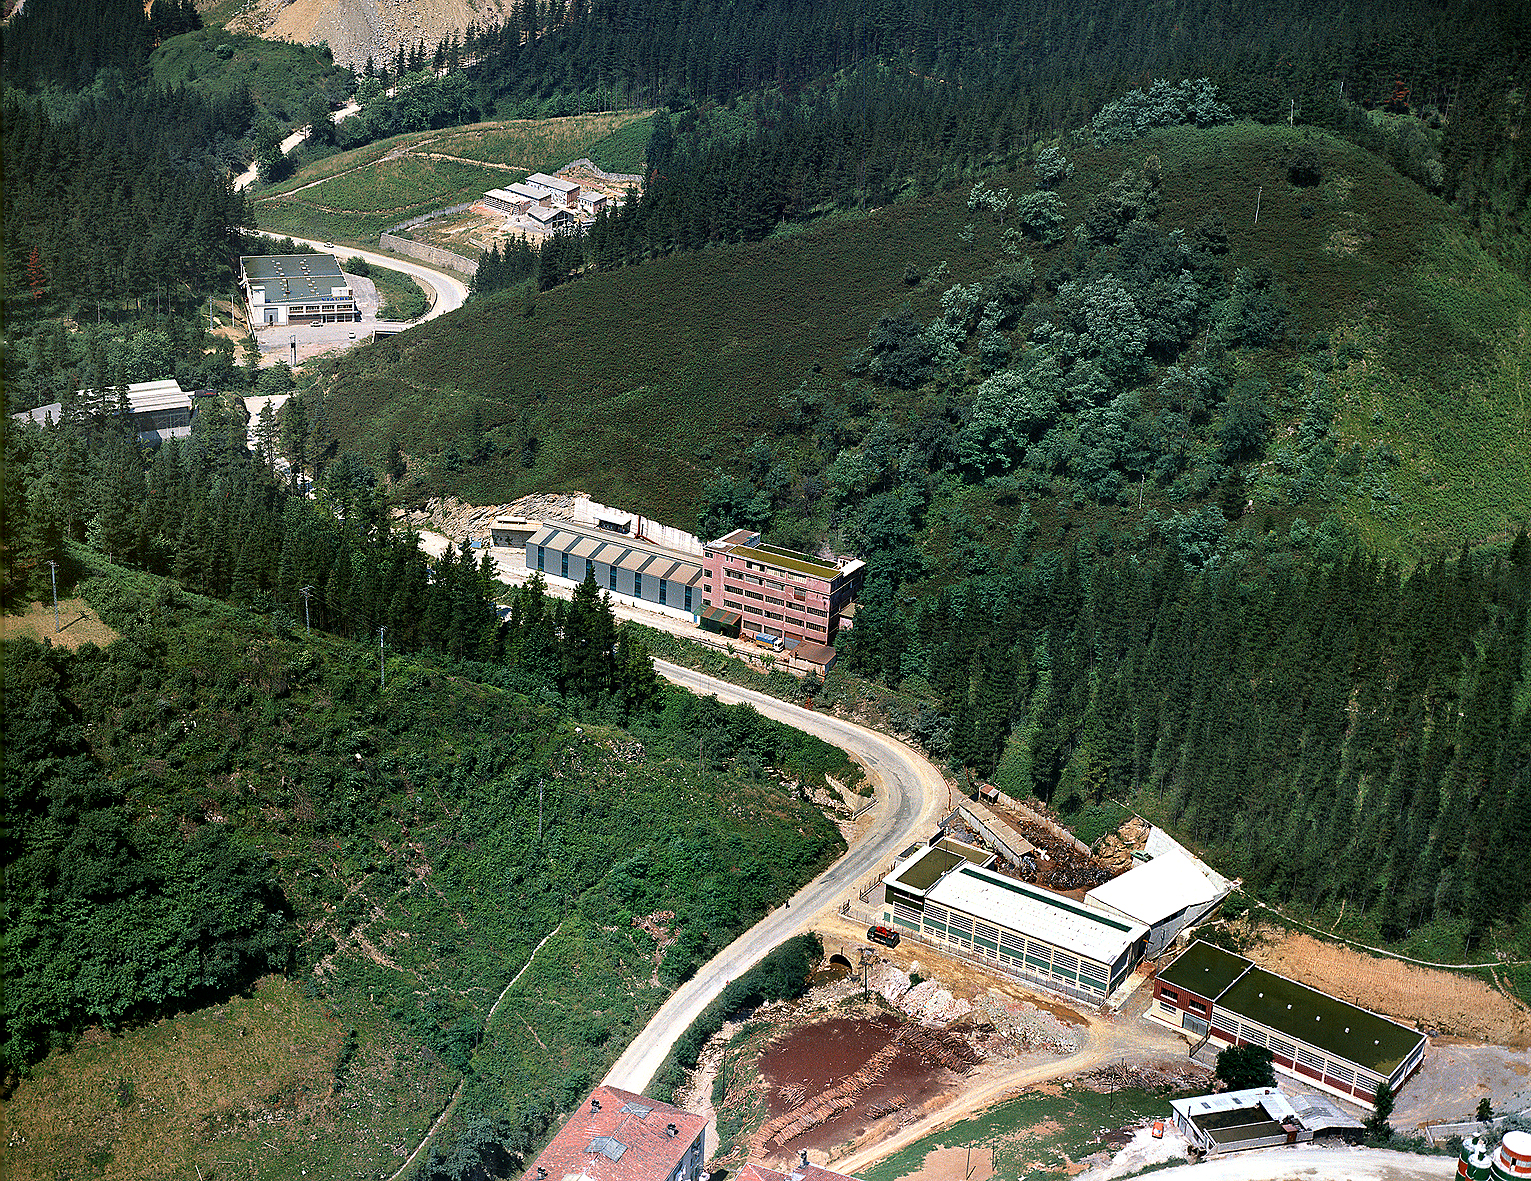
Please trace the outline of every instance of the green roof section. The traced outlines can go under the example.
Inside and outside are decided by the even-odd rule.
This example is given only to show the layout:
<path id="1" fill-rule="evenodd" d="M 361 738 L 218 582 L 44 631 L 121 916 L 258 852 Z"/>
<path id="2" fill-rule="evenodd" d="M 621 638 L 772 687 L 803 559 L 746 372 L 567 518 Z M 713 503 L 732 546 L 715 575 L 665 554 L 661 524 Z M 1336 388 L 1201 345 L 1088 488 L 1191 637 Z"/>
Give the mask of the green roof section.
<path id="1" fill-rule="evenodd" d="M 742 557 L 749 558 L 809 576 L 832 579 L 838 576 L 839 571 L 836 567 L 817 562 L 806 555 L 772 546 L 762 544 L 757 546 L 734 546 L 731 552 Z"/>
<path id="2" fill-rule="evenodd" d="M 938 848 L 930 848 L 912 860 L 888 879 L 893 885 L 920 892 L 927 890 L 945 873 L 967 861 L 963 855 L 954 851 Z"/>
<path id="3" fill-rule="evenodd" d="M 240 259 L 249 278 L 256 279 L 314 277 L 334 278 L 337 285 L 344 285 L 343 273 L 336 259 L 331 254 L 305 254 L 284 256 L 244 256 Z"/>
<path id="4" fill-rule="evenodd" d="M 1422 1034 L 1379 1015 L 1258 967 L 1252 967 L 1217 1001 L 1218 1005 L 1307 1043 L 1331 1055 L 1354 1062 L 1386 1077 L 1399 1066 L 1424 1039 Z"/>
<path id="5" fill-rule="evenodd" d="M 1179 987 L 1215 1002 L 1227 988 L 1253 966 L 1251 961 L 1198 939 L 1193 945 L 1158 975 L 1163 983 Z"/>

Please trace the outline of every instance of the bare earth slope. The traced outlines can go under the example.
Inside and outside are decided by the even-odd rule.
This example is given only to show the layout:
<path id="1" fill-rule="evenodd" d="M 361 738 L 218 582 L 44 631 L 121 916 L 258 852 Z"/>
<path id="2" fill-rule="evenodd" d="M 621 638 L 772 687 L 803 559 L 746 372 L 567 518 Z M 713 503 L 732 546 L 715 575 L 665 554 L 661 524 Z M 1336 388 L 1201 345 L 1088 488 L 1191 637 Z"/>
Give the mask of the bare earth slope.
<path id="1" fill-rule="evenodd" d="M 494 24 L 500 22 L 508 5 L 501 0 L 282 0 L 258 0 L 251 10 L 228 21 L 230 30 L 305 43 L 328 42 L 336 60 L 360 70 L 369 56 L 380 61 L 392 57 L 400 46 L 412 46 L 423 40 L 428 49 L 470 24 Z"/>

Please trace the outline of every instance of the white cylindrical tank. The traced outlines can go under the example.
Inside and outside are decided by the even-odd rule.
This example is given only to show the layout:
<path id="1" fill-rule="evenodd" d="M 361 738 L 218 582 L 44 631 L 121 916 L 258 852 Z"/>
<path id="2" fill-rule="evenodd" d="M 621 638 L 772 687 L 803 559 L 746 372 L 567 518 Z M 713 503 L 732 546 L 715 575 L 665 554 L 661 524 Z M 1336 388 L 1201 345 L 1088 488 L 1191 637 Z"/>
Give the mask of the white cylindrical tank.
<path id="1" fill-rule="evenodd" d="M 1531 1133 L 1520 1131 L 1506 1133 L 1494 1157 L 1491 1176 L 1496 1181 L 1528 1181 L 1531 1177 Z"/>

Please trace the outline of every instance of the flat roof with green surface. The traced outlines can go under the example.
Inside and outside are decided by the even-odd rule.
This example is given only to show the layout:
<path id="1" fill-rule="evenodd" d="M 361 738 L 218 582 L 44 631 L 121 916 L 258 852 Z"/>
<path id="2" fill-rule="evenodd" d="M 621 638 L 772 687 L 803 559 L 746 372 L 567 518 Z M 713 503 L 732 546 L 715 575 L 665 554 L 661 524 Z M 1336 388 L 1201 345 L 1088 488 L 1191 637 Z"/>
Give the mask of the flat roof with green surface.
<path id="1" fill-rule="evenodd" d="M 1239 1013 L 1338 1058 L 1347 1060 L 1386 1076 L 1390 1075 L 1425 1038 L 1421 1033 L 1322 992 L 1254 966 L 1217 1000 L 1218 1006 Z"/>
<path id="2" fill-rule="evenodd" d="M 1241 975 L 1252 967 L 1252 962 L 1242 957 L 1197 939 L 1191 947 L 1159 974 L 1160 982 L 1179 987 L 1214 1001 Z"/>
<path id="3" fill-rule="evenodd" d="M 1423 1035 L 1394 1021 L 1257 966 L 1245 958 L 1198 940 L 1159 975 L 1161 982 L 1207 997 L 1220 1008 L 1257 1022 L 1338 1059 L 1349 1061 L 1387 1077 L 1424 1041 Z"/>
<path id="4" fill-rule="evenodd" d="M 756 546 L 733 546 L 731 553 L 808 576 L 832 579 L 839 574 L 838 568 L 817 562 L 805 555 L 764 545 Z"/>
<path id="5" fill-rule="evenodd" d="M 934 847 L 924 851 L 885 879 L 886 883 L 917 892 L 925 892 L 945 873 L 967 861 L 966 857 L 955 851 Z"/>

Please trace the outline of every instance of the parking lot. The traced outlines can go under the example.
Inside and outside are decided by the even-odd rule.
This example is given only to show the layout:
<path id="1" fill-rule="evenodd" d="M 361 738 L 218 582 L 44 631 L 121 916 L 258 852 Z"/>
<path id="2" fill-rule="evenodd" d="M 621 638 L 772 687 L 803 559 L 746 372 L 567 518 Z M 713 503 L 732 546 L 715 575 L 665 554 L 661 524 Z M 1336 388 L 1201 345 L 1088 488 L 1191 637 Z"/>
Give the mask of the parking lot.
<path id="1" fill-rule="evenodd" d="M 374 283 L 369 279 L 347 273 L 346 278 L 351 285 L 360 317 L 359 321 L 318 324 L 295 324 L 272 326 L 258 326 L 255 334 L 262 356 L 262 366 L 281 360 L 292 364 L 294 339 L 296 344 L 296 360 L 301 361 L 326 352 L 351 346 L 359 340 L 369 337 L 376 327 L 379 298 Z"/>

